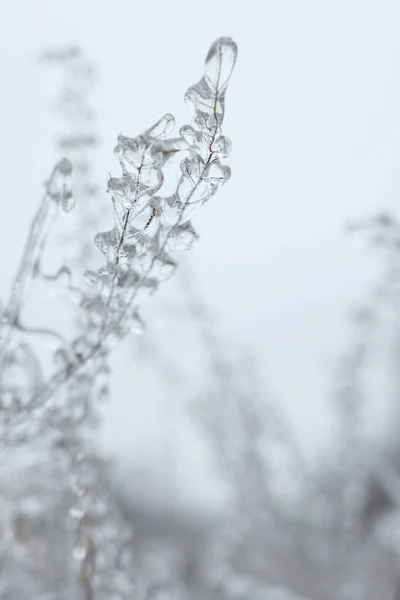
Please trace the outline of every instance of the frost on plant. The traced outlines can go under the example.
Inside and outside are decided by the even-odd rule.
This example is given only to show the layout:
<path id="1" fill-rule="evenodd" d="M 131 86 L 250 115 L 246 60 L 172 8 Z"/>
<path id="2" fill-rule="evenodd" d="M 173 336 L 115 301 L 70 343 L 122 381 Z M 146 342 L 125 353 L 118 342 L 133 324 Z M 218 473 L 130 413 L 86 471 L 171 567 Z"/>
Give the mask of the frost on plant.
<path id="1" fill-rule="evenodd" d="M 63 583 L 62 592 L 44 578 L 36 588 L 43 598 L 118 599 L 149 596 L 152 582 L 142 581 L 135 569 L 129 534 L 108 490 L 105 463 L 94 450 L 87 433 L 96 421 L 98 404 L 108 395 L 108 353 L 118 341 L 132 332 L 142 332 L 143 324 L 139 312 L 141 302 L 157 290 L 160 283 L 172 275 L 176 267 L 175 251 L 190 248 L 198 236 L 191 219 L 196 209 L 209 200 L 230 177 L 230 169 L 222 161 L 230 152 L 231 143 L 222 133 L 226 90 L 236 59 L 236 44 L 228 38 L 220 38 L 210 48 L 201 80 L 187 91 L 185 98 L 194 113 L 192 123 L 181 127 L 178 135 L 172 136 L 174 118 L 167 114 L 136 138 L 119 135 L 115 151 L 120 171 L 108 177 L 107 188 L 114 215 L 114 224 L 109 230 L 96 234 L 94 241 L 103 258 L 100 266 L 85 271 L 86 287 L 79 286 L 79 275 L 63 262 L 50 268 L 44 266 L 46 255 L 53 253 L 48 241 L 49 230 L 61 213 L 71 211 L 75 202 L 72 186 L 73 163 L 63 158 L 56 166 L 46 184 L 42 202 L 33 221 L 17 275 L 1 319 L 0 374 L 1 439 L 3 456 L 9 456 L 9 464 L 24 471 L 22 455 L 31 449 L 50 458 L 48 477 L 56 464 L 62 492 L 61 497 L 51 494 L 51 507 L 63 524 L 64 564 L 58 576 Z M 29 562 L 28 582 L 41 578 L 35 552 L 17 536 L 24 511 L 17 489 L 14 496 L 2 487 L 0 491 L 2 510 L 0 554 L 8 565 L 1 580 L 1 598 L 23 597 L 20 584 L 13 575 L 22 568 L 22 560 Z M 66 296 L 74 309 L 65 317 L 59 314 L 56 323 L 48 326 L 26 323 L 31 294 L 37 288 Z M 25 471 L 27 492 L 34 515 L 28 516 L 29 525 L 44 518 L 39 509 L 41 490 L 35 486 L 34 467 Z M 170 197 L 161 195 L 165 178 L 172 176 L 175 157 L 181 158 L 180 172 L 175 191 Z M 73 59 L 68 53 L 57 52 L 47 60 L 67 61 Z M 44 340 L 50 342 L 50 356 L 45 356 L 38 348 Z M 82 145 L 75 138 L 63 147 L 67 151 Z M 41 541 L 34 535 L 33 547 Z"/>

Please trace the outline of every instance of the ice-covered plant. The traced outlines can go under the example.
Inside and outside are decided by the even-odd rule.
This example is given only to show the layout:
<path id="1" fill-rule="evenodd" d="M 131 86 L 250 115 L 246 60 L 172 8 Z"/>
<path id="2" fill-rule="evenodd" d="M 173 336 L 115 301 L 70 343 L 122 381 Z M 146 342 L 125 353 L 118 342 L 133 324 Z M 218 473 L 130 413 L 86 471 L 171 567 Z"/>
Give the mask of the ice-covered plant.
<path id="1" fill-rule="evenodd" d="M 61 212 L 69 212 L 74 206 L 72 162 L 63 158 L 55 167 L 46 185 L 42 203 L 34 219 L 9 300 L 2 314 L 0 336 L 0 379 L 1 437 L 3 450 L 11 452 L 37 444 L 51 450 L 65 480 L 65 497 L 68 501 L 72 549 L 66 560 L 66 572 L 71 558 L 79 595 L 85 600 L 133 597 L 132 581 L 139 577 L 132 572 L 132 559 L 124 530 L 102 477 L 103 464 L 94 453 L 86 433 L 96 414 L 96 403 L 107 394 L 108 371 L 107 358 L 114 345 L 129 333 L 142 331 L 143 324 L 138 312 L 141 301 L 158 289 L 160 283 L 172 275 L 176 267 L 174 251 L 190 248 L 198 236 L 191 222 L 195 210 L 209 200 L 230 177 L 230 169 L 220 161 L 229 155 L 231 144 L 222 131 L 227 86 L 235 64 L 237 51 L 235 43 L 230 38 L 220 38 L 211 46 L 206 59 L 204 77 L 187 91 L 185 99 L 194 111 L 193 123 L 181 127 L 178 137 L 171 137 L 175 119 L 168 114 L 138 137 L 119 136 L 115 152 L 119 162 L 119 176 L 109 176 L 107 187 L 114 213 L 114 226 L 108 231 L 96 234 L 94 242 L 103 255 L 103 264 L 84 273 L 88 288 L 79 286 L 79 279 L 65 263 L 44 267 L 49 230 Z M 57 316 L 56 323 L 45 327 L 27 325 L 24 320 L 29 304 L 28 292 L 43 286 L 54 294 L 64 292 L 76 305 L 80 324 L 78 328 L 71 326 L 77 322 L 68 311 Z M 162 186 L 175 156 L 182 156 L 175 194 L 162 196 Z M 4 526 L 1 553 L 9 556 L 16 543 L 15 519 L 11 518 Z M 44 339 L 52 342 L 51 355 L 44 358 L 37 345 Z M 61 597 L 57 590 L 51 590 L 46 597 Z M 4 582 L 4 597 L 12 593 Z M 147 595 L 145 581 L 141 594 Z M 55 370 L 51 358 L 57 360 Z"/>
<path id="2" fill-rule="evenodd" d="M 97 370 L 99 359 L 121 338 L 130 332 L 143 328 L 138 312 L 139 299 L 155 292 L 160 282 L 172 275 L 176 265 L 170 253 L 175 250 L 189 248 L 198 236 L 189 220 L 195 209 L 206 202 L 230 176 L 230 169 L 221 163 L 220 159 L 230 153 L 230 141 L 222 135 L 221 128 L 224 114 L 225 94 L 236 57 L 236 47 L 230 39 L 222 38 L 212 46 L 207 57 L 205 74 L 198 84 L 188 89 L 185 100 L 194 107 L 195 115 L 192 125 L 182 126 L 179 138 L 168 139 L 174 125 L 174 118 L 167 114 L 155 125 L 136 138 L 119 137 L 116 150 L 121 170 L 120 177 L 109 177 L 108 186 L 115 214 L 115 224 L 111 230 L 95 235 L 95 242 L 106 259 L 99 269 L 86 272 L 86 280 L 93 288 L 93 292 L 83 292 L 81 304 L 84 322 L 83 333 L 75 338 L 68 349 L 65 367 L 52 376 L 41 392 L 34 397 L 31 405 L 36 406 L 81 374 Z M 178 152 L 186 149 L 189 153 L 181 162 L 181 175 L 174 195 L 165 198 L 156 194 L 163 184 L 165 164 Z"/>

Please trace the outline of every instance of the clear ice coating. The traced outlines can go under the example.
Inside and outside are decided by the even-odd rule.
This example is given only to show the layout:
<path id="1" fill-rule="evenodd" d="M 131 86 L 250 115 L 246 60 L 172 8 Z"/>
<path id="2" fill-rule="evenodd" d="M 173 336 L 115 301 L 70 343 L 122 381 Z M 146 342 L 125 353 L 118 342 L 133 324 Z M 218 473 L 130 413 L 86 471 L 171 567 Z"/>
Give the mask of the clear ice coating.
<path id="1" fill-rule="evenodd" d="M 90 289 L 82 304 L 90 332 L 87 339 L 103 346 L 108 338 L 114 344 L 117 337 L 142 329 L 137 309 L 140 300 L 154 292 L 160 283 L 172 275 L 177 265 L 169 254 L 177 250 L 189 249 L 198 237 L 191 223 L 193 213 L 213 196 L 230 177 L 231 169 L 220 161 L 231 153 L 231 141 L 222 134 L 226 90 L 236 61 L 237 51 L 236 44 L 229 38 L 221 37 L 212 45 L 207 55 L 203 77 L 187 91 L 185 98 L 194 112 L 192 123 L 182 126 L 177 137 L 171 137 L 176 123 L 169 112 L 135 139 L 119 134 L 114 152 L 120 166 L 120 174 L 108 176 L 107 191 L 111 198 L 114 211 L 114 227 L 108 231 L 97 233 L 94 240 L 97 247 L 105 257 L 106 263 L 96 271 L 90 270 L 85 273 L 85 279 Z M 168 175 L 167 168 L 176 155 L 181 155 L 180 174 L 173 195 L 163 196 L 161 192 Z"/>
<path id="2" fill-rule="evenodd" d="M 185 97 L 186 101 L 193 106 L 195 110 L 206 115 L 210 115 L 219 122 L 223 121 L 225 95 L 229 81 L 231 75 L 235 65 L 237 56 L 237 47 L 234 41 L 227 37 L 221 37 L 214 42 L 209 51 L 206 59 L 204 76 L 197 84 L 189 88 Z"/>
<path id="3" fill-rule="evenodd" d="M 234 41 L 227 37 L 221 37 L 213 43 L 206 57 L 205 71 L 204 78 L 209 88 L 217 95 L 221 95 L 225 93 L 229 80 L 236 62 L 237 54 L 237 47 Z"/>

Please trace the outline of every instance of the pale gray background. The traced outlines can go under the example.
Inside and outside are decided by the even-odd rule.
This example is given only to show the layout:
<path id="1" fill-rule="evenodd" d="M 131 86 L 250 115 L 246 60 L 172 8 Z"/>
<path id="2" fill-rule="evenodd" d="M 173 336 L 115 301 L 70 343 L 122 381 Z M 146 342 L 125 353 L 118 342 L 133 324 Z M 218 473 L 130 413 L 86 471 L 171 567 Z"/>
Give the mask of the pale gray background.
<path id="1" fill-rule="evenodd" d="M 0 292 L 5 297 L 30 220 L 40 197 L 40 187 L 55 162 L 51 139 L 54 123 L 49 117 L 49 102 L 54 90 L 36 59 L 42 48 L 71 42 L 80 44 L 99 67 L 101 77 L 93 95 L 103 144 L 96 157 L 98 181 L 105 183 L 107 171 L 115 168 L 112 152 L 117 134 L 136 135 L 166 112 L 173 112 L 180 126 L 191 117 L 182 100 L 186 88 L 200 78 L 207 47 L 220 35 L 233 36 L 239 47 L 239 58 L 227 101 L 225 132 L 233 141 L 232 180 L 195 220 L 202 239 L 189 259 L 201 289 L 218 312 L 224 330 L 237 339 L 254 345 L 275 398 L 286 406 L 311 452 L 329 439 L 331 420 L 326 408 L 334 360 L 348 345 L 347 310 L 364 297 L 379 269 L 379 260 L 365 250 L 363 243 L 342 236 L 347 219 L 370 214 L 383 207 L 394 209 L 398 206 L 400 150 L 400 4 L 394 0 L 320 0 L 240 1 L 106 0 L 14 0 L 0 6 L 0 121 L 1 207 L 0 236 L 1 269 Z M 113 403 L 109 406 L 102 439 L 107 450 L 123 457 L 125 467 L 152 459 L 161 487 L 170 485 L 179 501 L 212 502 L 217 495 L 198 435 L 184 416 L 184 398 L 168 405 L 152 373 L 137 385 L 129 376 L 129 354 L 121 353 Z M 374 435 L 387 418 L 384 394 L 376 395 Z M 189 366 L 190 336 L 186 336 L 179 369 L 195 369 L 196 349 Z M 164 461 L 165 445 L 175 451 L 168 467 Z M 164 344 L 174 345 L 167 328 Z"/>

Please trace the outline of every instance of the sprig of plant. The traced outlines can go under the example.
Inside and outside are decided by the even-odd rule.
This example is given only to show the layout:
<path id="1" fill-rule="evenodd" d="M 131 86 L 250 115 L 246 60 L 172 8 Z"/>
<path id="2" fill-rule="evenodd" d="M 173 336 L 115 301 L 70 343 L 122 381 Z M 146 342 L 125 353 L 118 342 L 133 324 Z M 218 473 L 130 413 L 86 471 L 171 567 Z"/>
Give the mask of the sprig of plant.
<path id="1" fill-rule="evenodd" d="M 65 359 L 64 367 L 54 374 L 40 392 L 32 397 L 28 410 L 38 407 L 85 370 L 97 371 L 99 364 L 115 343 L 133 330 L 142 330 L 142 323 L 137 311 L 140 299 L 153 293 L 161 282 L 172 275 L 177 263 L 171 258 L 171 251 L 189 248 L 198 236 L 190 221 L 193 212 L 215 194 L 219 186 L 230 178 L 230 169 L 219 160 L 230 153 L 231 143 L 222 133 L 226 89 L 236 60 L 236 45 L 228 38 L 219 38 L 208 52 L 204 77 L 186 93 L 185 99 L 195 112 L 193 123 L 182 127 L 179 138 L 167 139 L 175 123 L 171 115 L 166 115 L 155 125 L 136 138 L 119 137 L 116 150 L 122 173 L 118 178 L 110 177 L 108 184 L 115 216 L 115 226 L 109 231 L 95 235 L 95 242 L 105 257 L 105 264 L 96 271 L 86 272 L 86 280 L 94 287 L 92 292 L 83 291 L 81 304 L 84 327 L 83 333 L 71 342 L 70 347 L 61 349 Z M 166 164 L 177 152 L 185 149 L 188 155 L 181 162 L 181 174 L 176 191 L 171 197 L 156 196 L 164 180 L 163 170 Z"/>

